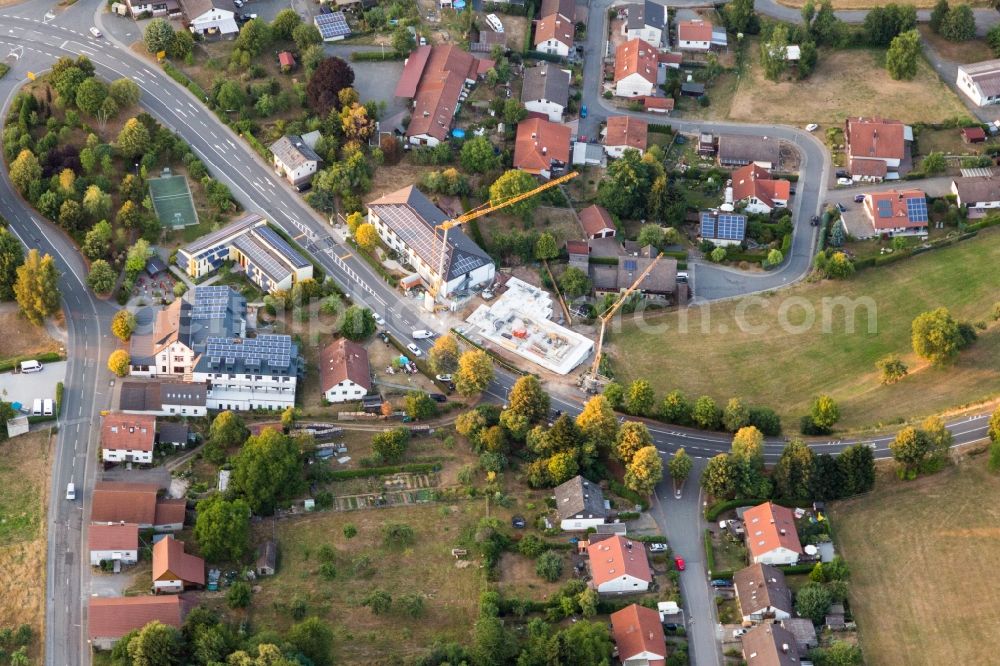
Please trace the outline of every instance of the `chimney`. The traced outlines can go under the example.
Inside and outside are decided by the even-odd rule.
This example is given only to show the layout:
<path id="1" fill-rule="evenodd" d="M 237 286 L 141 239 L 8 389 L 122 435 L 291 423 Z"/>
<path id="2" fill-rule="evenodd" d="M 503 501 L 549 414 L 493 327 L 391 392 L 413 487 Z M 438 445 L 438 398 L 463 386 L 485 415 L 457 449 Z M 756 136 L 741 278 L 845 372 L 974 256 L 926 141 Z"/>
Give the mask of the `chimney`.
<path id="1" fill-rule="evenodd" d="M 542 146 L 542 154 L 545 155 L 547 154 L 547 147 Z"/>

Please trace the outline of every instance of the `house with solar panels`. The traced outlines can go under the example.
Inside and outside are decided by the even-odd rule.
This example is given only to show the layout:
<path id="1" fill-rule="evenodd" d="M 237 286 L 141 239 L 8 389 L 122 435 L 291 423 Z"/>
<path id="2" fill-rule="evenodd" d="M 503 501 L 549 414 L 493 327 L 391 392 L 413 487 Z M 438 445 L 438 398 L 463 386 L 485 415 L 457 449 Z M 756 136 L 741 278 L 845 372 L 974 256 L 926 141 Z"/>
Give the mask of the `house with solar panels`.
<path id="1" fill-rule="evenodd" d="M 207 384 L 207 405 L 209 409 L 240 411 L 259 409 L 281 411 L 294 405 L 297 381 L 302 365 L 297 346 L 288 335 L 263 334 L 251 339 L 214 337 L 207 339 L 205 352 L 199 356 L 194 367 L 193 381 Z"/>
<path id="2" fill-rule="evenodd" d="M 330 13 L 316 15 L 314 19 L 314 23 L 319 31 L 323 40 L 329 42 L 342 40 L 351 34 L 351 30 L 348 25 L 346 15 L 341 11 L 335 11 Z"/>
<path id="3" fill-rule="evenodd" d="M 275 231 L 269 227 L 266 219 L 255 213 L 248 213 L 220 230 L 211 233 L 177 251 L 177 265 L 193 278 L 197 279 L 214 271 L 230 260 L 243 271 L 248 279 L 267 293 L 289 289 L 298 282 L 313 278 L 313 266 Z"/>
<path id="4" fill-rule="evenodd" d="M 864 204 L 865 213 L 872 224 L 874 235 L 885 237 L 906 236 L 927 236 L 929 220 L 928 209 L 925 192 L 914 190 L 895 190 L 866 194 Z"/>
<path id="5" fill-rule="evenodd" d="M 492 283 L 496 273 L 495 265 L 489 255 L 465 234 L 459 226 L 449 229 L 446 245 L 443 240 L 443 232 L 435 228 L 452 217 L 445 213 L 412 185 L 368 203 L 368 222 L 374 226 L 383 242 L 398 253 L 411 266 L 428 286 L 439 284 L 438 297 L 444 300 Z M 439 273 L 442 250 L 444 254 L 443 272 Z"/>
<path id="6" fill-rule="evenodd" d="M 702 212 L 700 216 L 700 238 L 711 242 L 717 246 L 737 245 L 743 242 L 746 233 L 747 219 L 746 215 L 722 211 L 711 210 Z"/>

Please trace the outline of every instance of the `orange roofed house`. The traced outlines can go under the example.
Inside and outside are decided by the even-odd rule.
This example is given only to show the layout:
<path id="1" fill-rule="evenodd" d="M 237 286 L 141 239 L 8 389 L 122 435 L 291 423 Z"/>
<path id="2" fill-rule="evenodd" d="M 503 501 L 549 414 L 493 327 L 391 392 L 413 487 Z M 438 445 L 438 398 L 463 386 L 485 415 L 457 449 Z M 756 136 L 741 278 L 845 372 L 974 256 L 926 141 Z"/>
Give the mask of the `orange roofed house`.
<path id="1" fill-rule="evenodd" d="M 411 144 L 433 146 L 447 139 L 455 113 L 477 79 L 493 66 L 493 60 L 476 58 L 454 45 L 421 46 L 412 52 L 406 61 L 403 72 L 395 91 L 395 96 L 413 99 L 413 108 L 406 135 Z"/>
<path id="2" fill-rule="evenodd" d="M 138 557 L 138 526 L 133 523 L 117 523 L 119 524 L 93 525 L 88 527 L 87 532 L 91 566 L 99 566 L 102 560 L 107 561 L 119 561 L 125 564 L 134 564 Z"/>
<path id="3" fill-rule="evenodd" d="M 513 166 L 523 171 L 549 179 L 555 172 L 562 171 L 569 162 L 571 129 L 567 126 L 555 123 L 539 118 L 529 118 L 518 124 L 513 162 Z"/>
<path id="4" fill-rule="evenodd" d="M 627 148 L 635 149 L 642 155 L 647 147 L 648 135 L 648 125 L 645 121 L 627 116 L 613 116 L 608 118 L 605 139 L 605 151 L 609 157 L 621 158 Z"/>
<path id="5" fill-rule="evenodd" d="M 134 523 L 141 529 L 153 529 L 160 532 L 177 531 L 183 528 L 185 517 L 186 499 L 157 499 L 159 488 L 156 484 L 132 483 L 102 481 L 96 483 L 92 497 L 91 510 L 91 523 Z"/>
<path id="6" fill-rule="evenodd" d="M 659 73 L 660 53 L 658 49 L 644 40 L 636 38 L 622 43 L 616 48 L 614 81 L 615 85 L 615 95 L 620 97 L 655 96 L 657 84 L 660 80 Z"/>
<path id="7" fill-rule="evenodd" d="M 855 181 L 877 182 L 898 179 L 911 169 L 910 145 L 913 140 L 912 128 L 898 121 L 873 118 L 848 118 L 845 123 L 845 149 L 848 159 L 848 171 Z"/>
<path id="8" fill-rule="evenodd" d="M 331 403 L 338 403 L 361 400 L 368 393 L 372 386 L 368 355 L 364 347 L 344 338 L 340 338 L 330 343 L 321 353 L 320 366 L 321 389 L 326 400 Z"/>
<path id="9" fill-rule="evenodd" d="M 594 204 L 579 211 L 579 218 L 585 234 L 588 239 L 609 238 L 616 236 L 616 227 L 613 219 L 608 211 L 598 204 Z M 589 253 L 589 249 L 584 251 Z"/>
<path id="10" fill-rule="evenodd" d="M 751 561 L 755 563 L 774 565 L 793 565 L 797 563 L 803 552 L 796 528 L 794 514 L 791 509 L 768 502 L 744 511 L 744 519 L 746 539 Z"/>
<path id="11" fill-rule="evenodd" d="M 131 631 L 140 629 L 150 622 L 155 620 L 180 630 L 188 610 L 194 604 L 178 596 L 157 597 L 153 596 L 134 596 L 117 598 L 103 597 L 94 597 L 89 600 L 88 615 L 88 636 L 92 645 L 99 649 L 106 650 L 111 649 L 120 638 Z"/>
<path id="12" fill-rule="evenodd" d="M 644 592 L 648 590 L 653 578 L 649 565 L 644 544 L 615 534 L 595 541 L 599 535 L 593 535 L 586 547 L 592 587 L 600 594 L 620 594 Z"/>
<path id="13" fill-rule="evenodd" d="M 925 193 L 919 190 L 894 190 L 865 194 L 864 209 L 876 235 L 885 237 L 904 236 L 927 236 L 929 219 Z"/>
<path id="14" fill-rule="evenodd" d="M 173 536 L 168 534 L 154 544 L 152 551 L 152 577 L 154 593 L 179 593 L 190 587 L 202 587 L 205 583 L 205 564 L 202 558 L 186 553 L 184 547 L 184 542 L 176 540 Z"/>
<path id="15" fill-rule="evenodd" d="M 752 163 L 733 172 L 732 177 L 733 202 L 738 204 L 742 202 L 746 202 L 745 210 L 749 213 L 769 214 L 773 209 L 786 207 L 790 193 L 790 182 L 786 180 L 779 180 L 773 179 L 769 171 L 756 164 Z"/>
<path id="16" fill-rule="evenodd" d="M 539 19 L 536 23 L 535 28 L 534 46 L 537 51 L 567 57 L 573 46 L 575 31 L 575 0 L 544 0 L 541 5 Z"/>
<path id="17" fill-rule="evenodd" d="M 101 435 L 102 460 L 107 463 L 126 462 L 145 464 L 152 464 L 156 432 L 156 417 L 149 415 L 111 413 L 103 417 Z"/>
<path id="18" fill-rule="evenodd" d="M 637 604 L 633 604 L 610 615 L 612 632 L 622 666 L 664 666 L 667 655 L 664 632 L 658 611 Z"/>

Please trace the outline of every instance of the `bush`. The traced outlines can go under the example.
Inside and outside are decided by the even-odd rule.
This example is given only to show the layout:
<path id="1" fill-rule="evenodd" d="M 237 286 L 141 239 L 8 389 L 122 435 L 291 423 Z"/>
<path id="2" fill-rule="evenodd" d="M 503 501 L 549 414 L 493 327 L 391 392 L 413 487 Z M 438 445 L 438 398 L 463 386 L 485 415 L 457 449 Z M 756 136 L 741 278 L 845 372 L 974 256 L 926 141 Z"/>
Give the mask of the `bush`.
<path id="1" fill-rule="evenodd" d="M 648 499 L 643 497 L 617 481 L 612 480 L 609 484 L 610 489 L 616 494 L 634 504 L 642 507 L 642 510 L 647 510 L 649 506 Z"/>
<path id="2" fill-rule="evenodd" d="M 549 582 L 555 582 L 561 577 L 563 569 L 563 559 L 556 553 L 549 551 L 539 556 L 536 562 L 536 572 L 540 577 Z"/>
<path id="3" fill-rule="evenodd" d="M 250 605 L 251 597 L 251 590 L 249 585 L 245 582 L 240 581 L 233 584 L 227 593 L 226 597 L 228 606 L 233 609 L 240 608 L 245 608 Z"/>

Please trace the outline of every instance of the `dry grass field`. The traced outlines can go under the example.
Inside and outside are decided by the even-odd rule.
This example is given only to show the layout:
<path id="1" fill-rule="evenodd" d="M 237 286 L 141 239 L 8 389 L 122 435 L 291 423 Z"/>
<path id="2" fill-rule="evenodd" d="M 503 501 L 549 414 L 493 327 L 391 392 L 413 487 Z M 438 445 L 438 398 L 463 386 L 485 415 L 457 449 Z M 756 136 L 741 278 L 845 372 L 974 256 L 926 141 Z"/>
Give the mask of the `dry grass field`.
<path id="1" fill-rule="evenodd" d="M 1000 543 L 1000 478 L 987 473 L 983 455 L 926 478 L 904 483 L 891 477 L 880 479 L 873 494 L 833 505 L 831 515 L 837 540 L 851 568 L 850 601 L 859 629 L 866 660 L 870 664 L 898 664 L 917 665 L 997 663 L 995 640 L 1000 622 L 1000 608 L 995 601 L 1000 594 L 1000 581 L 989 573 Z"/>
<path id="2" fill-rule="evenodd" d="M 994 55 L 987 42 L 983 39 L 975 39 L 964 42 L 953 42 L 945 39 L 931 31 L 928 25 L 920 25 L 919 29 L 922 39 L 936 51 L 942 58 L 961 64 L 971 63 L 993 59 Z"/>
<path id="3" fill-rule="evenodd" d="M 787 124 L 824 123 L 840 124 L 849 116 L 877 116 L 894 118 L 903 122 L 937 122 L 956 117 L 968 117 L 968 112 L 962 103 L 924 60 L 920 60 L 917 76 L 912 81 L 893 81 L 884 68 L 884 51 L 857 49 L 838 51 L 821 50 L 818 66 L 811 76 L 802 81 L 771 82 L 766 79 L 758 62 L 759 51 L 756 43 L 751 43 L 748 73 L 741 81 L 733 99 L 729 115 L 732 120 L 757 121 L 763 119 Z"/>
<path id="4" fill-rule="evenodd" d="M 770 406 L 780 414 L 788 431 L 797 431 L 797 421 L 817 394 L 828 393 L 839 403 L 842 417 L 839 428 L 851 429 L 888 424 L 943 411 L 961 405 L 986 400 L 1000 393 L 1000 326 L 989 319 L 998 296 L 994 281 L 987 277 L 1000 258 L 1000 231 L 985 231 L 976 238 L 888 266 L 864 271 L 847 282 L 806 283 L 764 297 L 759 301 L 733 301 L 645 318 L 645 326 L 638 325 L 630 315 L 621 321 L 621 333 L 613 332 L 610 338 L 614 367 L 626 382 L 641 376 L 650 380 L 660 396 L 676 388 L 693 398 L 705 393 L 721 404 L 736 395 L 756 404 Z M 911 351 L 910 332 L 912 319 L 920 312 L 946 305 L 958 320 L 991 322 L 952 367 L 933 368 L 920 361 Z M 823 332 L 823 299 L 869 298 L 874 310 L 875 333 L 869 333 L 869 308 L 855 308 L 854 333 L 849 332 L 844 307 L 830 308 L 828 332 Z M 874 362 L 891 353 L 897 353 L 910 367 L 910 375 L 893 386 L 880 386 Z M 808 311 L 816 317 L 812 325 L 803 326 Z"/>
<path id="5" fill-rule="evenodd" d="M 43 328 L 35 326 L 20 315 L 16 303 L 8 303 L 0 307 L 0 330 L 4 333 L 2 342 L 0 342 L 0 358 L 6 359 L 24 355 L 31 355 L 46 352 L 58 352 L 61 346 L 57 341 L 48 336 Z"/>
<path id="6" fill-rule="evenodd" d="M 0 589 L 4 590 L 0 607 L 0 627 L 15 627 L 26 623 L 32 627 L 35 637 L 30 654 L 38 659 L 42 651 L 41 639 L 44 633 L 46 538 L 46 519 L 52 444 L 48 431 L 39 431 L 11 439 L 2 444 L 3 453 L 0 457 Z"/>

